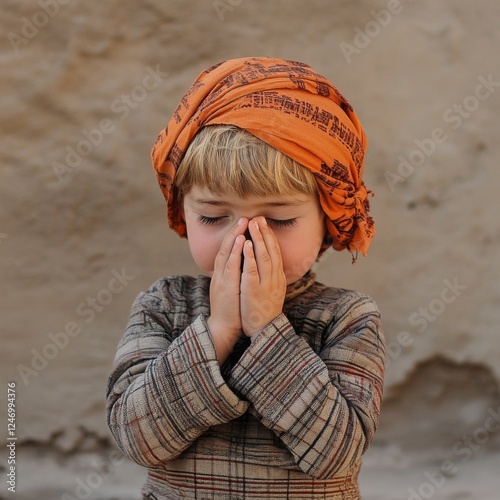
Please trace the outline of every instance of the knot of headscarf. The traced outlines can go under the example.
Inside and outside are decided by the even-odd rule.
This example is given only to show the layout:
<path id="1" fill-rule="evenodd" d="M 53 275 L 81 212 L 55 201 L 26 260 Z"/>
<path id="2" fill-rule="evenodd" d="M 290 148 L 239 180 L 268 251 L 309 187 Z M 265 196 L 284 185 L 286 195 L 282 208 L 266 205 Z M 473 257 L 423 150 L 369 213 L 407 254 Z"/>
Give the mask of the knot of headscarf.
<path id="1" fill-rule="evenodd" d="M 152 151 L 152 159 L 158 181 L 166 200 L 169 224 L 179 235 L 186 237 L 186 229 L 174 184 L 175 174 L 184 154 L 195 135 L 203 127 L 209 125 L 233 125 L 245 130 L 296 161 L 312 172 L 316 180 L 321 205 L 326 215 L 326 225 L 334 249 L 366 253 L 374 233 L 374 221 L 369 215 L 368 192 L 362 178 L 367 141 L 358 117 L 349 103 L 331 82 L 303 63 L 272 58 L 242 58 L 223 62 L 202 72 L 181 100 L 166 128 L 160 132 Z"/>

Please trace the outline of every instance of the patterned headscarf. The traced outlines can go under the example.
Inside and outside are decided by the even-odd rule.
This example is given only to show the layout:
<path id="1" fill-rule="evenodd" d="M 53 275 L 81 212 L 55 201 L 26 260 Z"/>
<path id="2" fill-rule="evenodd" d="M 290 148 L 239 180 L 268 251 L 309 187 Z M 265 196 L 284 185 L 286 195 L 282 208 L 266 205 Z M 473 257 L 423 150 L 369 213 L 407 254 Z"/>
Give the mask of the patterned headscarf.
<path id="1" fill-rule="evenodd" d="M 335 250 L 347 249 L 352 252 L 365 255 L 374 234 L 374 221 L 369 215 L 368 192 L 362 180 L 365 152 L 367 145 L 365 134 L 353 108 L 332 83 L 303 63 L 272 58 L 241 58 L 223 62 L 202 72 L 182 99 L 166 128 L 160 132 L 152 151 L 152 159 L 158 181 L 166 200 L 169 224 L 180 236 L 186 237 L 186 229 L 174 184 L 174 176 L 186 150 L 198 131 L 206 125 L 233 125 L 247 131 L 299 163 L 312 172 L 316 179 L 321 206 L 327 216 L 326 225 Z"/>

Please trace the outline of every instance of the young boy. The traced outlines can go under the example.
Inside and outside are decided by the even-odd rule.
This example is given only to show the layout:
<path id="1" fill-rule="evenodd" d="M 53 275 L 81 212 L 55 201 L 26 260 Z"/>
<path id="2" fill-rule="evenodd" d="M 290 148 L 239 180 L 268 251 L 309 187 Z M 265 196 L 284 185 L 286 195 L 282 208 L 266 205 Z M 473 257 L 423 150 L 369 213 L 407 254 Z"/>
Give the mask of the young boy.
<path id="1" fill-rule="evenodd" d="M 169 226 L 188 240 L 190 251 L 204 276 L 174 276 L 161 279 L 136 299 L 125 334 L 119 345 L 107 393 L 107 417 L 110 430 L 124 454 L 149 470 L 143 493 L 144 499 L 359 499 L 357 480 L 362 455 L 372 440 L 378 421 L 382 395 L 385 352 L 377 307 L 367 295 L 319 284 L 309 268 L 328 246 L 365 254 L 374 231 L 362 177 L 366 139 L 353 108 L 330 82 L 302 63 L 268 58 L 246 58 L 224 62 L 203 72 L 185 95 L 165 130 L 161 131 L 152 153 L 154 168 L 167 202 Z"/>

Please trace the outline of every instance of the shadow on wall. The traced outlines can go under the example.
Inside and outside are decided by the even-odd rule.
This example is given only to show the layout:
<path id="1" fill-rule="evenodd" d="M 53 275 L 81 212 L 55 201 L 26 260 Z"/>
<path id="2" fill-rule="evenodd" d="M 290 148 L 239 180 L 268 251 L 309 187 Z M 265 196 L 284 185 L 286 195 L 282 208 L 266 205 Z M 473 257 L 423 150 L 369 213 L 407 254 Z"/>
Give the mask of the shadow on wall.
<path id="1" fill-rule="evenodd" d="M 414 455 L 427 454 L 432 450 L 434 458 L 449 461 L 446 465 L 451 475 L 462 463 L 473 459 L 475 455 L 490 449 L 500 447 L 500 390 L 497 381 L 491 371 L 482 365 L 470 363 L 455 363 L 439 355 L 418 365 L 407 380 L 391 391 L 391 397 L 384 401 L 377 441 L 379 445 L 387 445 L 397 443 L 402 452 L 407 452 Z"/>

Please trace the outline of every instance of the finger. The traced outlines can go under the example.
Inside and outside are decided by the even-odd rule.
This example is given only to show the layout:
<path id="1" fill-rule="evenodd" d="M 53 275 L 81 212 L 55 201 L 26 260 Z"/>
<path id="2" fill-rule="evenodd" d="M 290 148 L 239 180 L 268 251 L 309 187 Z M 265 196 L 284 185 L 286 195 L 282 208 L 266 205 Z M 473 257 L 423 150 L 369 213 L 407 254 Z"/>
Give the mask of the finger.
<path id="1" fill-rule="evenodd" d="M 259 227 L 262 238 L 266 248 L 267 253 L 269 256 L 272 267 L 273 270 L 277 271 L 281 270 L 283 266 L 281 252 L 278 240 L 275 234 L 271 229 L 267 223 L 266 219 L 263 217 L 259 219 Z"/>
<path id="2" fill-rule="evenodd" d="M 272 298 L 282 307 L 286 291 L 286 276 L 284 270 L 280 245 L 275 233 L 269 226 L 265 218 L 263 218 L 259 227 L 270 258 L 272 268 L 269 279 L 273 284 L 273 289 Z"/>
<path id="3" fill-rule="evenodd" d="M 231 255 L 237 237 L 245 232 L 247 228 L 248 224 L 248 219 L 244 218 L 240 218 L 234 226 L 230 228 L 230 229 L 223 239 L 221 246 L 215 260 L 214 265 L 214 269 L 223 269 Z"/>
<path id="4" fill-rule="evenodd" d="M 257 218 L 256 218 L 249 222 L 249 228 L 253 243 L 254 243 L 253 247 L 256 261 L 257 269 L 261 279 L 267 276 L 271 273 L 271 269 L 272 265 L 270 256 L 267 250 L 266 246 Z"/>
<path id="5" fill-rule="evenodd" d="M 246 282 L 249 279 L 259 281 L 259 272 L 257 266 L 254 249 L 254 243 L 250 240 L 245 240 L 243 248 L 244 259 L 243 268 L 243 278 Z"/>
<path id="6" fill-rule="evenodd" d="M 243 247 L 246 241 L 244 236 L 238 235 L 235 240 L 230 254 L 228 258 L 224 267 L 224 276 L 228 273 L 233 273 L 239 275 L 241 272 L 241 267 L 242 255 Z"/>
<path id="7" fill-rule="evenodd" d="M 286 290 L 286 278 L 284 270 L 282 257 L 279 242 L 274 232 L 269 226 L 265 218 L 262 218 L 260 226 L 262 236 L 268 253 L 270 257 L 271 266 L 270 279 L 276 284 L 281 284 L 284 290 Z"/>

